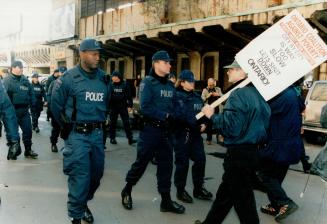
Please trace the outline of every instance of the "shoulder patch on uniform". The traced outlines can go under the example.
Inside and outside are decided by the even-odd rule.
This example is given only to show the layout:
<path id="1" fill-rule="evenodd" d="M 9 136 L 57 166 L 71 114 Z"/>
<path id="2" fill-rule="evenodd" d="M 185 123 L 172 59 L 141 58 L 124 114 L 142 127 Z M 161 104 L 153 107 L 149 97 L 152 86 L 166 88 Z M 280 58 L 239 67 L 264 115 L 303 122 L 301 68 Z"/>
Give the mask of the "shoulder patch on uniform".
<path id="1" fill-rule="evenodd" d="M 143 91 L 145 84 L 144 82 L 141 82 L 139 87 L 140 91 Z"/>

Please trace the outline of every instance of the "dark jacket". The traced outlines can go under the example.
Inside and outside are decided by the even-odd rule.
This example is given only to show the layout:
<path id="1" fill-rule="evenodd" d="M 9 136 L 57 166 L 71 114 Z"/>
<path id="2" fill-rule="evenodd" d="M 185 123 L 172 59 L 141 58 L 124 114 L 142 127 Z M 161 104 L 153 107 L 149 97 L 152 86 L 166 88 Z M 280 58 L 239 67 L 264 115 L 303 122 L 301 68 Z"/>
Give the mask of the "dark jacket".
<path id="1" fill-rule="evenodd" d="M 270 124 L 268 134 L 268 141 L 267 148 L 262 152 L 265 152 L 264 156 L 269 158 L 278 163 L 287 165 L 291 164 L 295 164 L 299 162 L 301 154 L 303 150 L 303 143 L 301 138 L 301 134 L 302 118 L 301 113 L 303 109 L 303 105 L 301 99 L 298 97 L 296 92 L 293 87 L 288 87 L 288 88 L 268 102 L 271 109 L 271 113 Z"/>
<path id="2" fill-rule="evenodd" d="M 226 146 L 231 145 L 258 144 L 264 143 L 267 139 L 267 132 L 269 124 L 270 112 L 269 106 L 253 85 L 250 84 L 242 88 L 234 90 L 231 94 L 224 107 L 223 114 L 216 114 L 212 116 L 213 128 L 218 130 L 224 137 L 224 142 Z"/>
<path id="3" fill-rule="evenodd" d="M 185 91 L 181 89 L 180 89 L 176 91 L 176 97 L 174 101 L 174 106 L 175 112 L 174 116 L 176 121 L 176 130 L 177 134 L 180 129 L 182 129 L 189 128 L 191 131 L 198 132 L 200 131 L 200 124 L 206 124 L 205 119 L 205 118 L 198 120 L 196 118 L 196 114 L 197 114 L 202 111 L 201 110 L 204 104 L 200 95 L 192 91 L 190 92 Z"/>
<path id="4" fill-rule="evenodd" d="M 173 104 L 173 99 L 175 96 L 175 88 L 172 82 L 168 81 L 167 77 L 160 77 L 154 73 L 154 72 L 151 68 L 150 75 L 143 79 L 140 85 L 140 108 L 141 112 L 145 118 L 156 120 L 165 121 L 168 115 L 173 115 L 174 111 Z"/>
<path id="5" fill-rule="evenodd" d="M 121 81 L 117 83 L 111 82 L 111 90 L 110 103 L 111 107 L 117 108 L 121 108 L 121 107 L 125 108 L 129 107 L 132 108 L 133 106 L 133 102 L 131 94 L 130 89 L 125 81 Z"/>

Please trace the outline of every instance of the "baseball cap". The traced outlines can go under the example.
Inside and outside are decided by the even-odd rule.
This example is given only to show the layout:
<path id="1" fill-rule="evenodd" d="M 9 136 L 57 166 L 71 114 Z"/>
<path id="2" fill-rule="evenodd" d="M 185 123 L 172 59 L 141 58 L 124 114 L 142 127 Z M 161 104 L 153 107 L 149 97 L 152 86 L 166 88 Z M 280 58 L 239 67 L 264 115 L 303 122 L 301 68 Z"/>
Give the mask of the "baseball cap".
<path id="1" fill-rule="evenodd" d="M 225 69 L 234 68 L 241 68 L 241 67 L 235 59 L 233 62 L 234 63 L 229 64 L 231 65 L 224 66 Z"/>
<path id="2" fill-rule="evenodd" d="M 182 80 L 190 82 L 195 82 L 196 80 L 194 79 L 194 75 L 192 71 L 188 70 L 183 70 L 180 74 L 179 79 Z"/>
<path id="3" fill-rule="evenodd" d="M 11 65 L 11 69 L 12 68 L 18 67 L 23 68 L 23 65 L 21 61 L 13 61 Z"/>
<path id="4" fill-rule="evenodd" d="M 31 77 L 34 78 L 38 78 L 40 76 L 36 73 L 34 73 L 34 75 L 33 73 Z"/>
<path id="5" fill-rule="evenodd" d="M 65 73 L 67 70 L 68 69 L 64 66 L 61 67 L 57 70 L 62 73 Z"/>
<path id="6" fill-rule="evenodd" d="M 100 42 L 96 41 L 95 39 L 87 38 L 88 39 L 84 39 L 81 43 L 79 47 L 79 51 L 98 51 L 102 50 L 102 48 Z"/>
<path id="7" fill-rule="evenodd" d="M 118 71 L 113 71 L 112 76 L 116 76 L 121 79 L 122 79 L 123 75 Z"/>
<path id="8" fill-rule="evenodd" d="M 152 62 L 155 61 L 161 60 L 163 61 L 170 62 L 168 61 L 173 61 L 173 59 L 171 59 L 167 51 L 163 51 L 164 50 L 160 51 L 157 51 L 152 57 Z"/>

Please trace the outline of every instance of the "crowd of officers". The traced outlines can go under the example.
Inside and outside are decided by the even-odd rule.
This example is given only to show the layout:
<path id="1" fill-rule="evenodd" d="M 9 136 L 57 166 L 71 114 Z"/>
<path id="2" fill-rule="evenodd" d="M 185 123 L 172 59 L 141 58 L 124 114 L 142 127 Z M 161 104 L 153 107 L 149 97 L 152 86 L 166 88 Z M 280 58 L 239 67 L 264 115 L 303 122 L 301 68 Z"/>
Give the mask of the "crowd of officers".
<path id="1" fill-rule="evenodd" d="M 137 84 L 142 118 L 142 125 L 137 142 L 137 156 L 126 175 L 126 183 L 121 192 L 121 201 L 124 208 L 129 210 L 133 209 L 132 189 L 144 174 L 148 164 L 155 155 L 157 162 L 157 187 L 161 196 L 160 211 L 181 214 L 185 212 L 185 207 L 171 198 L 171 181 L 173 174 L 173 152 L 175 156 L 175 171 L 173 179 L 177 192 L 176 198 L 185 203 L 192 203 L 194 197 L 203 200 L 211 200 L 213 196 L 204 186 L 206 160 L 203 141 L 201 134 L 208 128 L 207 143 L 211 141 L 213 128 L 223 137 L 227 152 L 224 161 L 224 173 L 213 204 L 204 221 L 196 220 L 197 224 L 211 224 L 222 223 L 232 207 L 236 210 L 241 223 L 248 224 L 259 223 L 253 191 L 253 176 L 259 176 L 271 203 L 262 207 L 260 211 L 274 216 L 276 221 L 280 221 L 296 210 L 297 206 L 286 194 L 281 186 L 289 165 L 298 162 L 304 148 L 300 137 L 301 113 L 303 109 L 296 91 L 291 87 L 267 103 L 252 84 L 236 90 L 231 94 L 224 107 L 215 109 L 207 105 L 222 95 L 221 90 L 215 87 L 212 79 L 208 79 L 208 87 L 203 90 L 202 96 L 194 91 L 195 77 L 191 70 L 183 70 L 177 78 L 170 76 L 170 55 L 165 51 L 158 51 L 152 57 L 152 67 L 148 75 Z M 73 69 L 59 68 L 48 78 L 45 88 L 39 83 L 37 74 L 32 76 L 32 84 L 22 75 L 23 65 L 18 61 L 13 62 L 9 73 L 0 83 L 0 113 L 5 129 L 9 148 L 7 159 L 15 160 L 21 153 L 18 127 L 22 128 L 22 137 L 25 157 L 36 159 L 38 155 L 32 149 L 32 130 L 39 133 L 38 120 L 45 100 L 48 107 L 47 114 L 51 120 L 52 130 L 50 139 L 52 152 L 58 152 L 57 143 L 59 136 L 64 139 L 63 158 L 63 171 L 68 177 L 68 214 L 73 224 L 79 224 L 83 220 L 88 223 L 94 223 L 94 218 L 88 204 L 99 186 L 104 170 L 104 155 L 105 141 L 109 134 L 110 144 L 116 144 L 116 124 L 118 115 L 121 116 L 129 145 L 135 144 L 130 126 L 128 114 L 133 105 L 131 95 L 121 73 L 115 72 L 108 77 L 98 66 L 102 49 L 100 44 L 94 39 L 84 39 L 79 46 L 80 62 Z M 235 60 L 231 65 L 226 66 L 229 81 L 235 85 L 243 81 L 247 76 Z M 190 159 L 192 162 L 193 197 L 185 189 Z M 195 117 L 201 110 L 206 115 L 199 119 Z M 260 169 L 261 160 L 267 165 Z M 109 133 L 107 127 L 110 122 Z"/>

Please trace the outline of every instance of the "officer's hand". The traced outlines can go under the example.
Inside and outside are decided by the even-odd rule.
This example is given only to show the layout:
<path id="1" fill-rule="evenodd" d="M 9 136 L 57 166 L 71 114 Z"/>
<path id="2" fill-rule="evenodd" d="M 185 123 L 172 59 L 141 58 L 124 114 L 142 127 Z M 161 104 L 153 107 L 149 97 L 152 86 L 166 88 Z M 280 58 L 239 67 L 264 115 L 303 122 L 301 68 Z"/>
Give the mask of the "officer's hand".
<path id="1" fill-rule="evenodd" d="M 205 124 L 201 124 L 200 127 L 200 131 L 201 133 L 205 131 L 206 127 L 206 125 Z"/>
<path id="2" fill-rule="evenodd" d="M 21 154 L 21 150 L 20 145 L 18 141 L 13 141 L 8 143 L 9 149 L 8 148 L 7 160 L 16 160 L 19 155 Z"/>
<path id="3" fill-rule="evenodd" d="M 214 108 L 209 105 L 207 105 L 203 107 L 201 111 L 203 112 L 206 117 L 210 119 L 211 117 L 214 113 Z"/>
<path id="4" fill-rule="evenodd" d="M 127 108 L 129 113 L 133 112 L 132 111 L 132 108 L 130 107 Z"/>

